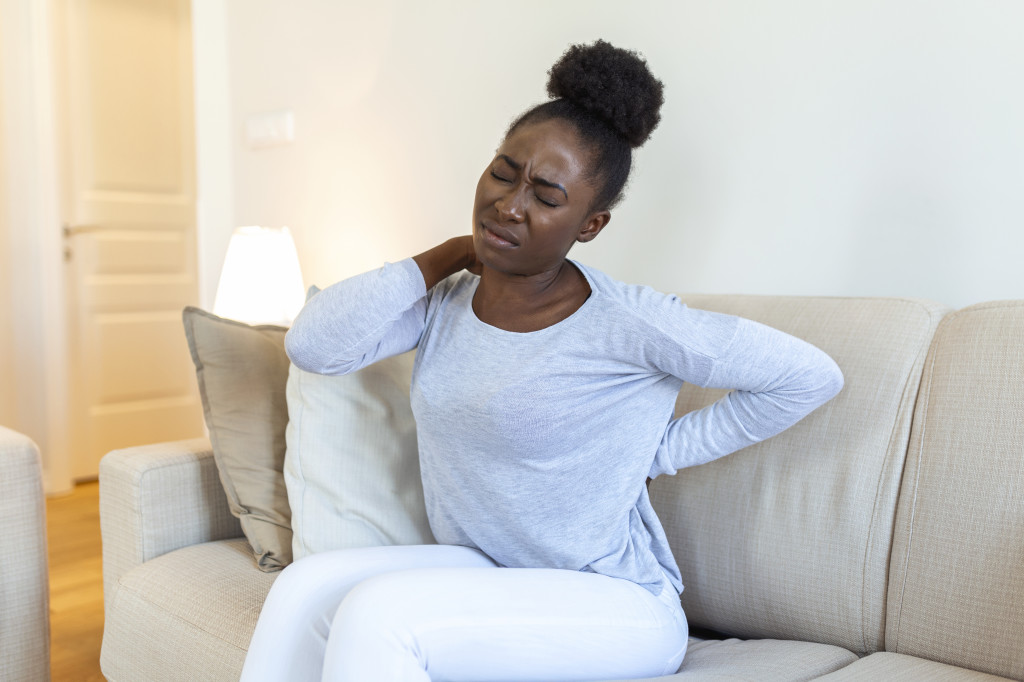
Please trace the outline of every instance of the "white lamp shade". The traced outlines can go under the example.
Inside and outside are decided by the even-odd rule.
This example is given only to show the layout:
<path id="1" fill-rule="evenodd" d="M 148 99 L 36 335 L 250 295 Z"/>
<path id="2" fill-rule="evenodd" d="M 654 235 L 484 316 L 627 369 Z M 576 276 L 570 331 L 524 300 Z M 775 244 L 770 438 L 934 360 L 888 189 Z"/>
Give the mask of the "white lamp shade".
<path id="1" fill-rule="evenodd" d="M 295 244 L 287 227 L 275 228 L 248 226 L 234 229 L 227 251 L 218 286 L 213 312 L 220 316 L 253 324 L 273 324 L 289 326 L 304 303 L 304 287 Z"/>

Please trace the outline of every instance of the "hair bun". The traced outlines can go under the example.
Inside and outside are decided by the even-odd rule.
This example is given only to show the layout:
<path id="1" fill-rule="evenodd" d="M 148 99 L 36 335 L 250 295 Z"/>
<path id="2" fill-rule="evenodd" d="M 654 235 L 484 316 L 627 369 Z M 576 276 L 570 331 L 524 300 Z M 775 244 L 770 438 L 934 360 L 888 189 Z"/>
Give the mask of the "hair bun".
<path id="1" fill-rule="evenodd" d="M 599 39 L 592 45 L 572 45 L 550 69 L 547 89 L 550 96 L 568 100 L 601 120 L 634 147 L 642 145 L 660 121 L 660 108 L 663 103 L 663 84 L 652 75 L 644 59 L 635 52 L 615 47 L 609 43 Z"/>

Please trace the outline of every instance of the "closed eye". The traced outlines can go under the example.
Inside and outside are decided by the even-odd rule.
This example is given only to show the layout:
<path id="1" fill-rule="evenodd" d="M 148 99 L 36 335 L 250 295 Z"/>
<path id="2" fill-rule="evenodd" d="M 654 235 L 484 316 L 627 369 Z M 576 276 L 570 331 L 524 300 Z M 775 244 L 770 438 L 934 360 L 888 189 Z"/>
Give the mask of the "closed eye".
<path id="1" fill-rule="evenodd" d="M 504 183 L 510 183 L 511 181 L 512 180 L 506 178 L 499 175 L 495 172 L 491 170 L 490 175 L 497 180 Z"/>
<path id="2" fill-rule="evenodd" d="M 559 207 L 559 204 L 546 200 L 540 196 L 538 195 L 537 194 L 537 199 L 543 204 L 549 207 L 555 208 L 554 207 Z"/>

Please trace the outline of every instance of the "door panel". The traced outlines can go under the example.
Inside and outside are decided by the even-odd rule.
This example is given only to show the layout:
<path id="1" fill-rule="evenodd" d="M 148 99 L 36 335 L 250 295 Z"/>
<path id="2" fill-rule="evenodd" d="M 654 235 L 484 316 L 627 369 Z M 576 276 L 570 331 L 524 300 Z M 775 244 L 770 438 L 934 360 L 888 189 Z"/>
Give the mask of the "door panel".
<path id="1" fill-rule="evenodd" d="M 183 233 L 178 230 L 140 232 L 128 230 L 112 230 L 97 233 L 92 243 L 94 263 L 93 267 L 96 275 L 131 275 L 141 270 L 149 276 L 156 274 L 180 274 L 181 264 L 189 257 Z"/>
<path id="2" fill-rule="evenodd" d="M 96 381 L 91 385 L 93 405 L 106 405 L 158 398 L 173 398 L 188 394 L 195 383 L 195 378 L 182 331 L 181 314 L 176 311 L 166 312 L 117 313 L 97 315 L 91 327 L 95 332 L 93 353 L 96 358 Z M 154 358 L 171 358 L 171 362 L 154 363 Z"/>
<path id="3" fill-rule="evenodd" d="M 57 29 L 60 44 L 65 121 L 65 206 L 68 261 L 66 267 L 72 375 L 71 434 L 74 478 L 95 477 L 100 456 L 114 448 L 202 435 L 202 415 L 181 323 L 181 308 L 197 301 L 191 34 L 188 0 L 148 0 L 139 3 L 116 0 L 65 0 L 58 2 Z"/>

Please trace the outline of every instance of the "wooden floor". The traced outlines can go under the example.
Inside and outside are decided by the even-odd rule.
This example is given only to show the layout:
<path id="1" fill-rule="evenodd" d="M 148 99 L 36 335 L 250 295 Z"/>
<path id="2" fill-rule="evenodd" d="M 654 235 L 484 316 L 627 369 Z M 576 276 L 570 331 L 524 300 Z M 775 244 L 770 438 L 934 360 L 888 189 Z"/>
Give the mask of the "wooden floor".
<path id="1" fill-rule="evenodd" d="M 50 580 L 51 650 L 52 682 L 86 682 L 103 681 L 99 666 L 99 656 L 103 625 L 102 565 L 97 482 L 78 484 L 71 495 L 46 499 Z"/>

